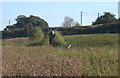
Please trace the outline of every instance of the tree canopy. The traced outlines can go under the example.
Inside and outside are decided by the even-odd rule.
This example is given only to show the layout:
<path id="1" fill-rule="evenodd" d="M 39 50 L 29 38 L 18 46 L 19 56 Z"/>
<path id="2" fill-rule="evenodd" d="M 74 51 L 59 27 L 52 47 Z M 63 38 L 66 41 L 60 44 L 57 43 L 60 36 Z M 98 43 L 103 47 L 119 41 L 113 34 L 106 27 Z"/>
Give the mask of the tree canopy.
<path id="1" fill-rule="evenodd" d="M 13 29 L 24 28 L 26 27 L 26 25 L 30 24 L 34 27 L 37 27 L 35 26 L 43 28 L 48 27 L 48 23 L 43 19 L 39 18 L 41 17 L 31 15 L 28 17 L 27 17 L 24 15 L 19 15 L 16 19 L 17 23 L 13 25 L 9 26 L 5 26 L 7 27 L 4 29 L 9 29 L 9 30 Z"/>
<path id="2" fill-rule="evenodd" d="M 62 25 L 64 27 L 75 26 L 79 26 L 81 25 L 77 22 L 79 21 L 75 22 L 73 18 L 66 16 L 64 19 L 64 21 Z"/>
<path id="3" fill-rule="evenodd" d="M 80 26 L 79 22 L 77 21 L 75 24 L 75 26 Z"/>
<path id="4" fill-rule="evenodd" d="M 74 20 L 71 18 L 67 16 L 64 18 L 64 21 L 62 25 L 62 26 L 66 27 L 70 26 L 74 26 L 75 24 Z"/>
<path id="5" fill-rule="evenodd" d="M 96 19 L 95 22 L 92 23 L 92 25 L 103 24 L 112 23 L 117 22 L 117 19 L 116 19 L 114 14 L 112 14 L 109 12 L 104 12 L 104 15 L 101 16 Z"/>

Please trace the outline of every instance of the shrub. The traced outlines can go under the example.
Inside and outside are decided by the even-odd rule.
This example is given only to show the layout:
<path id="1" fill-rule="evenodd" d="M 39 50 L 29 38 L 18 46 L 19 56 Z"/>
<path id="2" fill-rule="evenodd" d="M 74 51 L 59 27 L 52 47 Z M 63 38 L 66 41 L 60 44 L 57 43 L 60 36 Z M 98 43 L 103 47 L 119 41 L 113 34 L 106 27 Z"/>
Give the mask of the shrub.
<path id="1" fill-rule="evenodd" d="M 42 41 L 42 43 L 41 41 L 42 45 L 49 45 L 49 36 L 47 35 L 46 34 Z"/>
<path id="2" fill-rule="evenodd" d="M 65 40 L 60 33 L 61 32 L 57 32 L 56 30 L 55 35 L 56 33 L 54 41 L 54 46 L 66 46 L 67 44 Z"/>
<path id="3" fill-rule="evenodd" d="M 34 41 L 42 41 L 44 37 L 44 34 L 41 28 L 40 27 L 36 27 L 32 29 L 32 33 L 31 34 L 30 39 Z"/>
<path id="4" fill-rule="evenodd" d="M 44 38 L 44 34 L 43 30 L 39 27 L 34 27 L 32 30 L 32 32 L 29 39 L 31 40 L 31 44 L 30 42 L 29 46 L 37 46 L 42 45 L 42 42 Z"/>

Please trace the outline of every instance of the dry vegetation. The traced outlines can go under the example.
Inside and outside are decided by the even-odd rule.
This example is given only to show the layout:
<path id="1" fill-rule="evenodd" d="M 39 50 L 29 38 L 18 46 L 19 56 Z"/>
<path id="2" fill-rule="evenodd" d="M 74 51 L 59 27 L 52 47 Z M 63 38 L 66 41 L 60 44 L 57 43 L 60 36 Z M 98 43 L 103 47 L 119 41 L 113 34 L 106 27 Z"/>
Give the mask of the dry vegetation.
<path id="1" fill-rule="evenodd" d="M 0 38 L 0 78 L 2 75 L 2 40 Z"/>
<path id="2" fill-rule="evenodd" d="M 3 59 L 2 63 L 3 67 L 3 76 L 118 76 L 118 47 L 117 43 L 118 39 L 117 34 L 96 34 L 94 35 L 87 35 L 69 36 L 65 37 L 72 45 L 72 47 L 68 49 L 63 47 L 59 47 L 43 46 L 26 46 L 26 44 L 30 41 L 26 39 L 23 39 L 3 40 L 2 59 Z"/>

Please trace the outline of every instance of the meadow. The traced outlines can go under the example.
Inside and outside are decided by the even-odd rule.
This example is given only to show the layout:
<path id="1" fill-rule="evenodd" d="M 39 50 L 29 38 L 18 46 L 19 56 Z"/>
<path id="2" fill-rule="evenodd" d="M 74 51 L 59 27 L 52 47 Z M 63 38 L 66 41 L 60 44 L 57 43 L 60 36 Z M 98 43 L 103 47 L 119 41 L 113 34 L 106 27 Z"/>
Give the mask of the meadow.
<path id="1" fill-rule="evenodd" d="M 28 38 L 23 38 L 3 39 L 2 42 L 2 64 L 3 68 L 2 70 L 3 76 L 118 76 L 118 47 L 118 34 L 86 34 L 82 35 L 78 35 L 64 36 L 64 37 L 68 43 L 72 45 L 71 48 L 62 47 L 42 46 L 26 46 L 30 42 Z"/>

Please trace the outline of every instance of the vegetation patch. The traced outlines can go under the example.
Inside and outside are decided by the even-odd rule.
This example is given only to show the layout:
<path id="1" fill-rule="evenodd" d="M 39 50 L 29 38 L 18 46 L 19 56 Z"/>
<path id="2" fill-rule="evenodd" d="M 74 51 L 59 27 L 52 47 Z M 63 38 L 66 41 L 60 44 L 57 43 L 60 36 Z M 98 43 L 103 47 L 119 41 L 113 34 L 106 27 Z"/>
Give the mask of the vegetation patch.
<path id="1" fill-rule="evenodd" d="M 3 54 L 2 58 L 3 72 L 3 76 L 118 76 L 118 42 L 117 44 L 118 38 L 118 34 L 90 34 L 88 35 L 82 35 L 64 36 L 64 38 L 71 44 L 72 44 L 71 48 L 58 47 L 46 46 L 26 46 L 27 43 L 28 45 L 27 41 L 29 42 L 30 40 L 26 38 L 13 39 L 9 39 L 3 40 L 2 44 L 3 44 L 2 54 Z M 21 45 L 17 46 L 16 45 L 17 43 Z M 103 42 L 103 43 L 101 42 L 102 40 Z M 108 42 L 105 41 L 107 40 Z M 110 44 L 107 43 L 109 42 Z M 9 47 L 7 46 L 10 45 Z"/>

